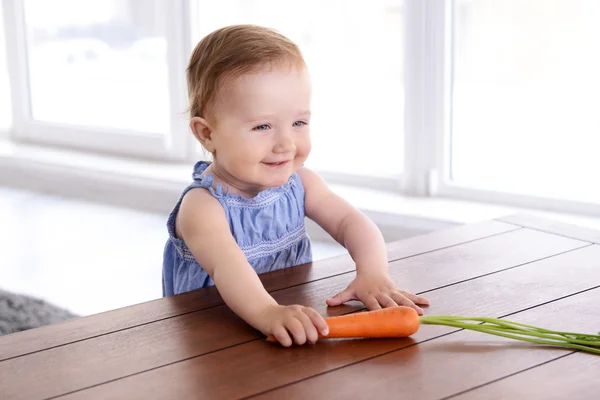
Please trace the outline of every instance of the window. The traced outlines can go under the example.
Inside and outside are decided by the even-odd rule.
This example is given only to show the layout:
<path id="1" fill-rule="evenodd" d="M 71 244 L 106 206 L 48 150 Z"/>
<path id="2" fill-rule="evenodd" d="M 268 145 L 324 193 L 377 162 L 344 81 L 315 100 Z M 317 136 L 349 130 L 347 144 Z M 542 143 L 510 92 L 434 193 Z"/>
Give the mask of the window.
<path id="1" fill-rule="evenodd" d="M 140 0 L 114 1 L 46 0 L 24 0 L 24 11 L 27 40 L 27 54 L 32 117 L 36 120 L 87 126 L 124 129 L 145 132 L 166 134 L 169 130 L 169 102 L 167 60 L 166 27 L 163 18 L 157 18 L 160 14 L 159 3 Z"/>
<path id="2" fill-rule="evenodd" d="M 403 114 L 404 104 L 403 81 L 403 0 L 380 0 L 368 2 L 352 0 L 285 2 L 274 0 L 238 0 L 218 1 L 198 0 L 198 25 L 200 29 L 195 38 L 194 43 L 210 32 L 223 26 L 240 23 L 258 24 L 276 29 L 299 45 L 310 70 L 313 83 L 313 98 L 311 126 L 313 150 L 306 165 L 319 170 L 349 174 L 388 177 L 399 177 L 403 166 Z"/>
<path id="3" fill-rule="evenodd" d="M 8 130 L 12 123 L 12 116 L 9 81 L 8 76 L 5 42 L 4 27 L 3 9 L 0 8 L 0 132 Z"/>
<path id="4" fill-rule="evenodd" d="M 600 161 L 598 154 L 600 147 L 600 57 L 600 2 L 581 0 L 546 1 L 542 0 L 512 1 L 480 0 L 456 0 L 454 10 L 455 22 L 452 147 L 451 177 L 454 182 L 469 187 L 570 200 L 600 202 L 600 187 L 596 184 Z"/>
<path id="5" fill-rule="evenodd" d="M 178 162 L 203 157 L 188 127 L 185 69 L 193 46 L 205 35 L 225 25 L 248 23 L 272 27 L 300 45 L 313 79 L 312 153 L 307 163 L 332 183 L 348 183 L 419 195 L 439 195 L 600 214 L 600 186 L 595 184 L 600 166 L 600 73 L 600 2 L 587 0 L 326 0 L 285 1 L 271 0 L 12 0 L 3 2 L 7 63 L 0 59 L 0 130 L 9 126 L 13 139 Z M 9 86 L 6 77 L 6 63 L 12 75 Z"/>
<path id="6" fill-rule="evenodd" d="M 183 54 L 189 54 L 189 16 L 185 11 L 185 0 L 50 0 L 15 0 L 3 3 L 11 24 L 5 30 L 12 39 L 8 54 L 14 65 L 19 66 L 12 69 L 13 103 L 15 108 L 14 135 L 17 139 L 102 151 L 117 154 L 173 159 L 185 159 L 187 127 L 184 116 L 187 100 L 185 95 Z"/>

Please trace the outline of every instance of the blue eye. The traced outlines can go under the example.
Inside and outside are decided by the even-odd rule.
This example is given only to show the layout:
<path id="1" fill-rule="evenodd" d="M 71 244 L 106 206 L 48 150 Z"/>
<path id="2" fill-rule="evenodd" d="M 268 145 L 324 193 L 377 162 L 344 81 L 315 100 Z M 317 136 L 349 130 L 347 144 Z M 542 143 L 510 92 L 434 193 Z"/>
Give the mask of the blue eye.
<path id="1" fill-rule="evenodd" d="M 252 129 L 256 131 L 262 131 L 267 130 L 271 127 L 267 124 L 263 124 L 258 126 L 257 126 Z"/>
<path id="2" fill-rule="evenodd" d="M 295 121 L 293 124 L 294 127 L 300 127 L 308 124 L 305 123 L 307 122 L 301 121 Z"/>

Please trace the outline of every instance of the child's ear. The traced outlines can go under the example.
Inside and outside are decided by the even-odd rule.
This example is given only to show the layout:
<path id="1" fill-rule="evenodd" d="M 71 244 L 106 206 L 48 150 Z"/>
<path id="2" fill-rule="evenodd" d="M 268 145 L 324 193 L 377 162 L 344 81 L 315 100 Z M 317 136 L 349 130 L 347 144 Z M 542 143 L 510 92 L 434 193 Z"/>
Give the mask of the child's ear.
<path id="1" fill-rule="evenodd" d="M 190 121 L 190 128 L 197 139 L 208 152 L 213 153 L 215 150 L 213 138 L 213 129 L 205 119 L 200 117 L 192 117 Z"/>

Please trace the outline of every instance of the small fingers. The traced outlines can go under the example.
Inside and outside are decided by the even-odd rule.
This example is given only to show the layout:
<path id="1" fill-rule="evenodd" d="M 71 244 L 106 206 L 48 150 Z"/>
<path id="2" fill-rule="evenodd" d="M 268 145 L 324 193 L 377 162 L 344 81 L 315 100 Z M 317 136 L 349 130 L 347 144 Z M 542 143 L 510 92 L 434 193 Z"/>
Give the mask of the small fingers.
<path id="1" fill-rule="evenodd" d="M 291 346 L 292 344 L 292 340 L 287 330 L 282 325 L 278 325 L 278 326 L 274 328 L 272 333 L 273 335 L 282 346 L 287 347 Z"/>
<path id="2" fill-rule="evenodd" d="M 376 297 L 376 298 L 378 302 L 383 308 L 394 307 L 398 306 L 398 305 L 394 299 L 388 295 L 384 293 L 379 293 Z"/>
<path id="3" fill-rule="evenodd" d="M 290 317 L 285 323 L 286 328 L 290 333 L 294 339 L 294 342 L 299 345 L 306 343 L 306 334 L 304 326 L 302 322 L 295 317 Z"/>
<path id="4" fill-rule="evenodd" d="M 306 340 L 310 343 L 315 343 L 318 339 L 318 335 L 317 330 L 309 316 L 305 312 L 301 312 L 296 318 L 300 321 L 303 326 L 305 334 Z"/>
<path id="5" fill-rule="evenodd" d="M 423 309 L 416 305 L 412 300 L 405 296 L 400 292 L 396 292 L 391 295 L 398 305 L 405 306 L 413 308 L 417 311 L 419 315 L 423 315 Z"/>
<path id="6" fill-rule="evenodd" d="M 380 309 L 382 308 L 379 303 L 375 296 L 371 295 L 367 295 L 364 299 L 362 299 L 363 304 L 367 307 L 368 310 L 375 310 Z"/>
<path id="7" fill-rule="evenodd" d="M 308 316 L 313 324 L 321 335 L 325 336 L 329 334 L 329 329 L 327 324 L 325 320 L 317 311 L 312 308 L 306 308 L 304 311 Z"/>
<path id="8" fill-rule="evenodd" d="M 338 306 L 351 300 L 355 300 L 354 295 L 352 291 L 348 289 L 345 290 L 337 294 L 331 298 L 326 300 L 326 303 L 330 306 Z"/>
<path id="9" fill-rule="evenodd" d="M 427 298 L 413 294 L 412 293 L 400 290 L 399 292 L 407 298 L 411 300 L 413 303 L 423 305 L 429 305 L 429 301 Z"/>

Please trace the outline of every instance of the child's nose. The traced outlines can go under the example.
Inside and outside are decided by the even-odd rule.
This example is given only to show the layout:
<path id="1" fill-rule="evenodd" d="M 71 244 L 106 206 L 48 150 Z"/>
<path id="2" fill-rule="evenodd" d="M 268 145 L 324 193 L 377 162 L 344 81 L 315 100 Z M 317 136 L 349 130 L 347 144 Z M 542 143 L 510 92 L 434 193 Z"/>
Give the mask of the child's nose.
<path id="1" fill-rule="evenodd" d="M 288 130 L 283 130 L 285 131 L 280 131 L 277 137 L 275 145 L 273 151 L 277 153 L 284 153 L 293 151 L 295 147 L 294 139 L 292 133 Z"/>

